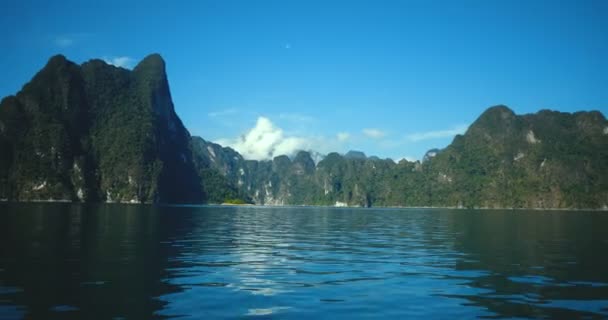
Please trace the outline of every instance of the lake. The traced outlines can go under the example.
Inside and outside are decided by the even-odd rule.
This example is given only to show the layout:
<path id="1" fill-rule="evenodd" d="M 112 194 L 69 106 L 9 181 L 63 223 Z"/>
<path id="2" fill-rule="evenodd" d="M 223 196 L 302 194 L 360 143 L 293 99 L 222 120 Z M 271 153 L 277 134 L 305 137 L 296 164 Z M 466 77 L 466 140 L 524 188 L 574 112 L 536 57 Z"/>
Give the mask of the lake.
<path id="1" fill-rule="evenodd" d="M 49 203 L 19 204 L 1 203 L 0 208 L 0 319 L 34 318 L 39 319 L 139 319 L 177 317 L 188 319 L 249 317 L 290 319 L 417 318 L 441 319 L 498 318 L 608 318 L 608 213 L 595 212 L 410 209 L 374 209 L 299 207 L 236 207 L 202 206 L 94 205 Z"/>

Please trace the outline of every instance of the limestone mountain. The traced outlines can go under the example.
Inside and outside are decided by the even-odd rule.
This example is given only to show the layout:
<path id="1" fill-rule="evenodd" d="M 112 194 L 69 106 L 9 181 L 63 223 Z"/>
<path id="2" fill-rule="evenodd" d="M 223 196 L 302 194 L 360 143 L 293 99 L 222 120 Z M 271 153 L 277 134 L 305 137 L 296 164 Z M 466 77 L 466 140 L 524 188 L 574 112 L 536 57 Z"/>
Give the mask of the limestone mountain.
<path id="1" fill-rule="evenodd" d="M 44 68 L 17 94 L 3 99 L 0 106 L 0 198 L 15 200 L 58 200 L 148 202 L 200 202 L 203 196 L 195 169 L 189 144 L 190 136 L 174 111 L 163 59 L 156 53 L 145 58 L 131 71 L 109 65 L 100 60 L 94 60 L 78 65 L 60 55 L 52 57 Z"/>
<path id="2" fill-rule="evenodd" d="M 209 168 L 223 177 L 222 185 L 240 195 L 258 204 L 287 205 L 414 206 L 509 208 L 605 208 L 608 202 L 608 122 L 600 112 L 579 112 L 572 114 L 544 110 L 537 113 L 518 116 L 505 106 L 496 106 L 487 110 L 472 124 L 465 134 L 456 136 L 452 144 L 442 150 L 436 149 L 428 151 L 422 162 L 382 160 L 375 157 L 366 157 L 363 152 L 351 151 L 344 155 L 332 152 L 315 165 L 309 152 L 300 152 L 292 159 L 285 156 L 279 156 L 270 161 L 251 161 L 243 159 L 236 151 L 200 139 L 202 147 L 194 149 L 196 157 L 204 158 Z M 206 189 L 218 189 L 207 184 Z"/>
<path id="3" fill-rule="evenodd" d="M 290 157 L 283 155 L 264 161 L 247 160 L 235 150 L 190 135 L 175 112 L 163 60 L 159 55 L 153 54 L 142 60 L 132 71 L 112 66 L 100 60 L 92 60 L 78 65 L 59 55 L 52 57 L 41 71 L 15 95 L 4 98 L 0 103 L 0 198 L 13 201 L 46 200 L 176 203 L 201 203 L 246 202 L 267 205 L 431 206 L 454 207 L 573 208 L 608 208 L 608 121 L 599 111 L 566 113 L 544 110 L 534 114 L 518 115 L 505 106 L 490 107 L 468 129 L 465 134 L 456 136 L 447 148 L 429 150 L 422 161 L 395 161 L 366 156 L 362 151 L 351 151 L 344 155 L 333 153 L 323 156 L 317 153 L 302 151 Z"/>
<path id="4" fill-rule="evenodd" d="M 577 208 L 599 208 L 608 205 L 608 122 L 600 112 L 577 112 L 573 114 L 544 110 L 537 113 L 518 116 L 505 106 L 498 106 L 489 109 L 477 119 L 463 136 L 457 136 L 449 146 L 423 165 L 435 203 L 442 205 L 456 205 L 490 207 Z"/>

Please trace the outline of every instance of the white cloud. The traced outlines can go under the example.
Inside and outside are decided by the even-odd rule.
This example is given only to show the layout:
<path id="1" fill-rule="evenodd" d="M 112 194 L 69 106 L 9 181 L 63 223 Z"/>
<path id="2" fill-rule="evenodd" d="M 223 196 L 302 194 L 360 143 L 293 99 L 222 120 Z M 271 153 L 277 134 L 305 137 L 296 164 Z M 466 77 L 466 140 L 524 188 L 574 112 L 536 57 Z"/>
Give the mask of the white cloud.
<path id="1" fill-rule="evenodd" d="M 378 129 L 372 128 L 366 128 L 361 131 L 368 137 L 376 139 L 384 137 L 386 134 L 385 132 Z"/>
<path id="2" fill-rule="evenodd" d="M 247 159 L 258 160 L 265 160 L 273 158 L 280 155 L 293 155 L 296 151 L 305 149 L 310 146 L 309 140 L 304 138 L 292 136 L 285 136 L 283 130 L 275 126 L 267 117 L 259 117 L 254 128 L 250 129 L 247 133 L 236 139 L 231 141 L 230 140 L 220 139 L 218 143 L 229 146 L 236 150 Z"/>
<path id="3" fill-rule="evenodd" d="M 74 44 L 75 40 L 71 37 L 66 35 L 60 35 L 62 36 L 57 36 L 54 40 L 55 45 L 59 47 L 64 48 L 68 47 Z"/>
<path id="4" fill-rule="evenodd" d="M 75 33 L 68 33 L 52 35 L 51 34 L 50 41 L 57 47 L 65 49 L 65 48 L 73 46 L 86 40 L 92 36 L 92 34 L 83 32 L 77 32 Z"/>
<path id="5" fill-rule="evenodd" d="M 102 59 L 107 63 L 113 65 L 117 67 L 128 68 L 130 69 L 135 61 L 133 58 L 126 56 L 120 56 L 118 57 L 106 58 Z"/>
<path id="6" fill-rule="evenodd" d="M 469 125 L 460 125 L 451 129 L 434 131 L 421 132 L 417 133 L 410 134 L 406 136 L 406 139 L 410 141 L 415 142 L 426 140 L 442 138 L 450 137 L 454 136 L 458 134 L 463 134 L 467 129 Z"/>
<path id="7" fill-rule="evenodd" d="M 213 118 L 218 117 L 226 116 L 234 114 L 238 112 L 238 109 L 234 108 L 228 108 L 230 109 L 219 110 L 211 112 L 208 113 L 208 116 Z"/>
<path id="8" fill-rule="evenodd" d="M 350 134 L 347 132 L 341 132 L 337 134 L 337 137 L 338 141 L 342 142 L 348 140 L 350 138 Z"/>
<path id="9" fill-rule="evenodd" d="M 298 123 L 308 122 L 308 123 L 316 121 L 314 117 L 307 115 L 296 113 L 282 113 L 278 115 L 280 119 Z"/>

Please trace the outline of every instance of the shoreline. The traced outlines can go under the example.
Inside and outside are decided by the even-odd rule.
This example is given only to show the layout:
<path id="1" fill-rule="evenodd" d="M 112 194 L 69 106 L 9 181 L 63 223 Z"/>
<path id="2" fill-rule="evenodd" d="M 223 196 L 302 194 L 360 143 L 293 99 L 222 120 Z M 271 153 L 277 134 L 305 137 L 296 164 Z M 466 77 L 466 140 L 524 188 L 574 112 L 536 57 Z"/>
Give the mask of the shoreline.
<path id="1" fill-rule="evenodd" d="M 182 204 L 170 203 L 162 203 L 120 202 L 115 201 L 109 202 L 82 202 L 64 199 L 36 199 L 21 201 L 14 201 L 2 198 L 0 203 L 11 203 L 15 204 L 26 203 L 60 203 L 83 204 L 115 204 L 138 205 L 169 206 L 190 206 L 195 207 L 199 206 L 226 207 L 254 207 L 277 208 L 303 208 L 305 207 L 316 208 L 363 209 L 438 209 L 461 210 L 487 210 L 520 211 L 524 210 L 541 211 L 586 211 L 601 212 L 608 211 L 608 207 L 598 208 L 544 208 L 534 207 L 528 208 L 498 207 L 476 207 L 472 208 L 449 206 L 373 206 L 369 207 L 353 206 L 316 205 L 276 205 L 240 204 L 225 203 L 217 204 L 209 203 L 205 204 L 201 203 Z"/>

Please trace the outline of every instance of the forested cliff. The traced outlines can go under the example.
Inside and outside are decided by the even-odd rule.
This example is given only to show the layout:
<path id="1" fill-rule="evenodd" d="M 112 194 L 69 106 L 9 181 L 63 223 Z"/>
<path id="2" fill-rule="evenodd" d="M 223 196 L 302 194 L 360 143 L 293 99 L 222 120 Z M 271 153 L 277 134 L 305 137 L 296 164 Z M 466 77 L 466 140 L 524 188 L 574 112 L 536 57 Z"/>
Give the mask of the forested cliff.
<path id="1" fill-rule="evenodd" d="M 429 151 L 422 161 L 411 162 L 367 157 L 362 152 L 330 153 L 316 164 L 308 151 L 276 157 L 270 161 L 247 160 L 234 150 L 190 135 L 175 112 L 163 60 L 159 55 L 153 54 L 141 61 L 132 71 L 112 66 L 100 60 L 92 60 L 78 65 L 61 56 L 53 56 L 44 68 L 14 96 L 5 97 L 0 104 L 0 198 L 11 201 L 58 200 L 93 202 L 216 203 L 235 200 L 267 205 L 419 206 L 513 208 L 608 208 L 608 120 L 598 111 L 570 113 L 542 110 L 535 114 L 517 115 L 505 106 L 490 107 L 462 135 L 458 135 L 445 149 Z"/>

